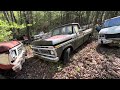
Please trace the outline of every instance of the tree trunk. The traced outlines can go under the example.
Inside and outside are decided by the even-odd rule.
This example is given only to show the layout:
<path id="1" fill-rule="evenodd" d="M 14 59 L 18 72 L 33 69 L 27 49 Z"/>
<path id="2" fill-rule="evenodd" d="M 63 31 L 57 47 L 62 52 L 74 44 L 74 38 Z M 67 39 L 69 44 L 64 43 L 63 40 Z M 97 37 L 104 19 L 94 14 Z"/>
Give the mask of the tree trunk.
<path id="1" fill-rule="evenodd" d="M 10 25 L 10 18 L 9 20 L 8 12 L 7 11 L 3 11 L 4 16 Z M 14 35 L 14 31 L 11 27 L 10 31 L 11 30 Z"/>
<path id="2" fill-rule="evenodd" d="M 22 11 L 20 11 L 20 23 L 21 25 L 23 21 L 22 16 Z"/>
<path id="3" fill-rule="evenodd" d="M 30 27 L 28 26 L 29 22 L 29 20 L 28 11 L 23 11 L 23 14 L 25 18 L 26 26 L 26 30 L 27 28 L 26 32 L 29 40 L 31 39 L 30 36 Z"/>
<path id="4" fill-rule="evenodd" d="M 60 13 L 60 20 L 62 26 L 63 20 L 63 14 L 61 10 Z"/>
<path id="5" fill-rule="evenodd" d="M 3 11 L 4 16 L 8 22 L 9 24 L 10 21 L 7 14 L 7 11 Z"/>
<path id="6" fill-rule="evenodd" d="M 17 20 L 16 19 L 13 11 L 10 11 L 10 14 L 12 22 L 18 23 L 17 22 Z M 20 32 L 20 29 L 15 29 L 13 30 L 17 30 L 17 36 Z"/>

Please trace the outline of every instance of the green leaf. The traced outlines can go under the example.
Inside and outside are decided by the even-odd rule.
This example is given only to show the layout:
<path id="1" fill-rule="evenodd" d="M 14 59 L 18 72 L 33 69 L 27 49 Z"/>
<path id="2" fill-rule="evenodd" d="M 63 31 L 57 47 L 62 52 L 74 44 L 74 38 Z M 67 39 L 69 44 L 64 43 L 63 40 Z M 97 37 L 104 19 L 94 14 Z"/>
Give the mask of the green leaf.
<path id="1" fill-rule="evenodd" d="M 32 24 L 27 24 L 27 26 L 32 26 Z"/>

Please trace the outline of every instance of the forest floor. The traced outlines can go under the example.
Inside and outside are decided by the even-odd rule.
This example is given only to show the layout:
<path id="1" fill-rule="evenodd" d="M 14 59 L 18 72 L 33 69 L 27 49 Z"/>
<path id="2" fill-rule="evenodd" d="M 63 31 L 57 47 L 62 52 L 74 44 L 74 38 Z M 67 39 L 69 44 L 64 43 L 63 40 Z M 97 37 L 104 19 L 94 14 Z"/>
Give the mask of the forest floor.
<path id="1" fill-rule="evenodd" d="M 7 72 L 8 73 L 0 74 L 1 75 L 7 77 L 5 78 L 18 79 L 113 79 L 120 78 L 120 48 L 116 47 L 112 47 L 105 45 L 104 46 L 98 45 L 97 40 L 93 40 L 85 43 L 76 50 L 72 56 L 70 62 L 66 65 L 64 65 L 58 62 L 59 63 L 54 63 L 41 60 L 40 60 L 37 58 L 32 57 L 26 60 L 26 61 L 23 65 L 23 67 L 21 71 L 14 75 Z"/>

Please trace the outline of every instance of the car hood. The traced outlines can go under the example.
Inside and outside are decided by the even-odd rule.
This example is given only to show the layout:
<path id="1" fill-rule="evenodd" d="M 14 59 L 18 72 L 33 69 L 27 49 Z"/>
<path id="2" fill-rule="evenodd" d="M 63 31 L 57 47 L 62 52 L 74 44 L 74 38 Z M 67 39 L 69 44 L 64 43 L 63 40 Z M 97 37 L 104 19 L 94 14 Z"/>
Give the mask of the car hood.
<path id="1" fill-rule="evenodd" d="M 112 27 L 104 28 L 100 30 L 99 34 L 115 34 L 120 33 L 120 26 L 114 26 Z"/>
<path id="2" fill-rule="evenodd" d="M 36 46 L 43 45 L 55 45 L 63 42 L 69 40 L 74 36 L 72 35 L 55 35 L 57 36 L 53 36 L 49 38 L 41 40 L 37 40 L 32 42 L 32 45 L 38 45 Z"/>
<path id="3" fill-rule="evenodd" d="M 19 44 L 19 41 L 11 41 L 7 42 L 4 42 L 0 43 L 0 53 L 7 51 L 12 48 Z"/>

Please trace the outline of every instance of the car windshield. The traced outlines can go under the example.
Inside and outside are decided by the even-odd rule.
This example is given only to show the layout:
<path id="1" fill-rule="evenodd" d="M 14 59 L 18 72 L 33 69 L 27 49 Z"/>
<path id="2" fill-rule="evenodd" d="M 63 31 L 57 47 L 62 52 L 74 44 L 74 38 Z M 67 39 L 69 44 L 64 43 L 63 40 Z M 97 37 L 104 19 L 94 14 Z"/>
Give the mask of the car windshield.
<path id="1" fill-rule="evenodd" d="M 117 17 L 106 20 L 105 21 L 103 25 L 104 28 L 115 26 L 116 26 L 120 25 L 120 16 L 118 17 Z"/>
<path id="2" fill-rule="evenodd" d="M 62 35 L 71 34 L 73 33 L 72 28 L 72 26 L 64 26 L 66 27 L 62 27 L 52 30 L 52 36 L 58 35 Z"/>

